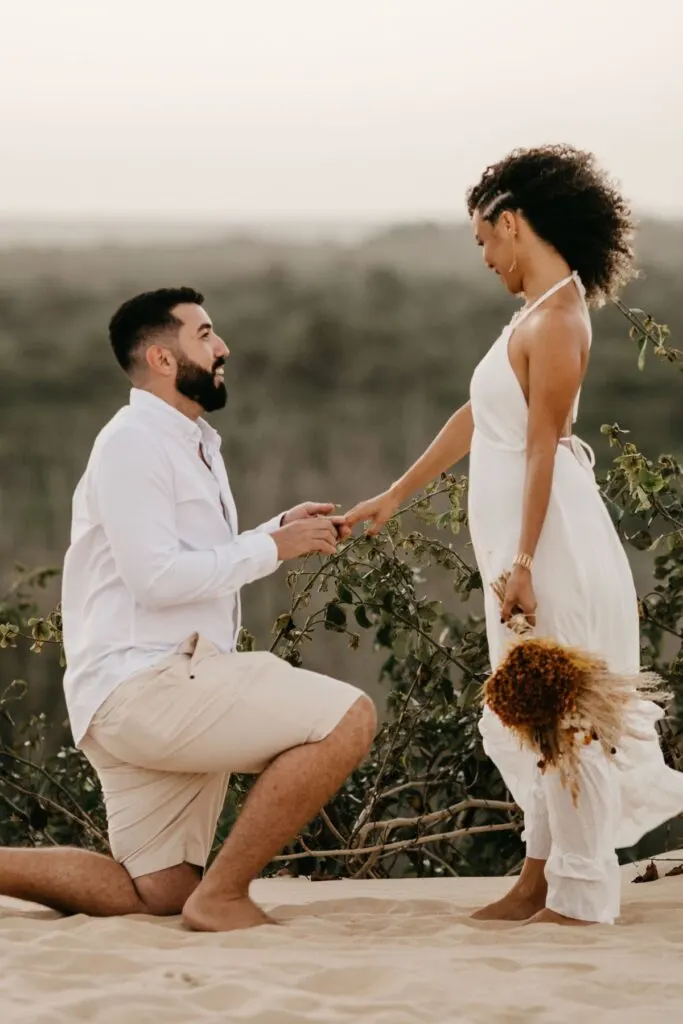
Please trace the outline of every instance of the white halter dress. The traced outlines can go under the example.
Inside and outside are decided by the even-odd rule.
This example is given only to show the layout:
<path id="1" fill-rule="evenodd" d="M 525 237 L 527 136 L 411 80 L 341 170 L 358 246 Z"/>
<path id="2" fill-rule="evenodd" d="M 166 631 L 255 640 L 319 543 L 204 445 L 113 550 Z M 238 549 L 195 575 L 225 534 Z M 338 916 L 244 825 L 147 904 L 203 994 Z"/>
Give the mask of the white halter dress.
<path id="1" fill-rule="evenodd" d="M 540 775 L 533 752 L 525 749 L 489 708 L 485 708 L 480 725 L 485 749 L 500 771 L 514 798 L 524 812 L 527 856 L 547 860 L 548 908 L 584 920 L 612 923 L 619 913 L 620 881 L 615 849 L 632 846 L 644 834 L 683 811 L 683 775 L 665 766 L 654 725 L 662 713 L 651 701 L 637 701 L 632 712 L 639 735 L 647 737 L 625 743 L 615 761 L 608 760 L 597 743 L 582 752 L 581 793 L 577 808 L 553 771 Z M 636 594 L 628 560 L 595 483 L 592 451 L 574 435 L 558 444 L 549 507 L 534 559 L 533 582 L 538 605 L 536 633 L 602 656 L 615 671 L 637 673 L 640 664 L 639 623 Z M 585 292 L 577 273 L 560 281 L 510 322 L 475 370 L 470 387 L 474 429 L 470 456 L 469 523 L 474 549 L 484 586 L 487 635 L 492 666 L 500 664 L 510 638 L 490 585 L 503 570 L 510 569 L 520 538 L 526 465 L 527 402 L 507 354 L 512 332 L 555 292 L 572 282 L 585 303 Z"/>

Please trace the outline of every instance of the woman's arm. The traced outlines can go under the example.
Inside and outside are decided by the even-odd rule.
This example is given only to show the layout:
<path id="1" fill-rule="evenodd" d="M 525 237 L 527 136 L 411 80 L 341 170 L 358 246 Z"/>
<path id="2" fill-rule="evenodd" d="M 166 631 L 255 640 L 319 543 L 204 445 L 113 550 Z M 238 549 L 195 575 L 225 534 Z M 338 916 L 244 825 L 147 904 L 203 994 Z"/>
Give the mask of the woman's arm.
<path id="1" fill-rule="evenodd" d="M 470 404 L 468 401 L 452 415 L 425 451 L 409 469 L 392 485 L 391 489 L 401 502 L 459 462 L 470 450 L 474 426 Z"/>
<path id="2" fill-rule="evenodd" d="M 535 553 L 547 512 L 551 491 L 556 451 L 581 382 L 582 370 L 582 355 L 581 336 L 577 337 L 576 316 L 562 312 L 549 311 L 529 333 L 526 348 L 528 362 L 528 414 L 525 481 L 522 523 L 518 552 L 532 557 Z"/>
<path id="3" fill-rule="evenodd" d="M 410 495 L 453 466 L 469 452 L 474 428 L 469 401 L 453 414 L 426 450 L 407 472 L 388 489 L 375 497 L 358 504 L 347 513 L 340 534 L 342 539 L 349 535 L 355 524 L 364 521 L 370 524 L 367 530 L 368 536 L 376 535 Z"/>
<path id="4" fill-rule="evenodd" d="M 561 310 L 549 310 L 525 331 L 523 349 L 528 361 L 528 412 L 525 483 L 524 488 L 521 531 L 516 553 L 533 560 L 547 513 L 551 491 L 557 447 L 581 383 L 583 340 L 577 326 L 577 315 Z M 518 564 L 513 567 L 502 612 L 503 621 L 507 621 L 514 607 L 519 607 L 525 614 L 533 616 L 535 609 L 529 569 Z"/>

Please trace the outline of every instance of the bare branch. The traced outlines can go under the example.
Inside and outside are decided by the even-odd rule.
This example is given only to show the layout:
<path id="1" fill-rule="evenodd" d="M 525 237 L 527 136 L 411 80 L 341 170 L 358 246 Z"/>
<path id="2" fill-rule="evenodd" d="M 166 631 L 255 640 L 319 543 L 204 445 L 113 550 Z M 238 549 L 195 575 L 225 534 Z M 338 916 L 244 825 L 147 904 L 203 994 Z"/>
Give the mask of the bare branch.
<path id="1" fill-rule="evenodd" d="M 358 832 L 359 839 L 362 843 L 369 833 L 375 830 L 392 831 L 398 828 L 414 826 L 418 828 L 428 824 L 434 824 L 448 819 L 463 811 L 471 809 L 484 809 L 511 812 L 517 809 L 517 805 L 511 802 L 503 801 L 491 801 L 484 799 L 466 799 L 443 810 L 417 816 L 375 821 L 364 824 Z"/>
<path id="2" fill-rule="evenodd" d="M 504 831 L 519 831 L 520 826 L 514 823 L 505 823 L 471 827 L 447 832 L 418 837 L 410 840 L 359 848 L 315 851 L 276 856 L 272 861 L 275 862 L 304 859 L 313 855 L 320 859 L 328 857 L 357 857 L 363 855 L 368 855 L 378 851 L 383 855 L 401 850 L 409 850 L 428 843 L 446 841 L 466 835 L 480 834 Z"/>

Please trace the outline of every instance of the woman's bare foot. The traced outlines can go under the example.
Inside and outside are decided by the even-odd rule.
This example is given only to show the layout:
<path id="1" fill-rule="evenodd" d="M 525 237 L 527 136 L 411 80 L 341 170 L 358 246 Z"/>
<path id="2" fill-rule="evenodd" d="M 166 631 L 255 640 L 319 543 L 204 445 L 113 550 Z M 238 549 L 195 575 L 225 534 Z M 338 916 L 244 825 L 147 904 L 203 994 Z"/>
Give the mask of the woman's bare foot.
<path id="1" fill-rule="evenodd" d="M 470 918 L 477 920 L 493 920 L 526 921 L 543 911 L 546 895 L 544 891 L 531 894 L 524 894 L 515 887 L 500 900 L 490 904 L 473 913 Z"/>
<path id="2" fill-rule="evenodd" d="M 189 898 L 185 904 L 182 914 L 184 924 L 192 930 L 219 932 L 250 928 L 265 925 L 276 925 L 277 923 L 254 904 L 248 896 L 227 896 L 206 898 L 197 889 Z"/>
<path id="3" fill-rule="evenodd" d="M 514 886 L 502 899 L 488 905 L 471 915 L 474 920 L 493 920 L 526 921 L 544 909 L 547 895 L 547 883 L 545 877 L 545 860 L 527 857 Z"/>
<path id="4" fill-rule="evenodd" d="M 552 923 L 567 926 L 590 926 L 598 922 L 586 921 L 565 916 L 547 908 L 545 908 L 537 913 L 527 921 L 527 924 L 548 923 Z"/>

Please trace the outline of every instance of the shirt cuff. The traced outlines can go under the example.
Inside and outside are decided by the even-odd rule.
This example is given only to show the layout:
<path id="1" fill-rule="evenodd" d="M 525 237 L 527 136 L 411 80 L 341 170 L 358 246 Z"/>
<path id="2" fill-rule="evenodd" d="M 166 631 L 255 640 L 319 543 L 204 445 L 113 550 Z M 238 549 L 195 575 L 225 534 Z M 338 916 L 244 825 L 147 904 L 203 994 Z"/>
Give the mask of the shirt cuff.
<path id="1" fill-rule="evenodd" d="M 249 538 L 249 556 L 254 560 L 256 572 L 252 579 L 264 578 L 274 572 L 281 564 L 278 558 L 278 551 L 276 542 L 270 534 L 264 531 L 253 531 Z"/>
<path id="2" fill-rule="evenodd" d="M 255 529 L 259 532 L 270 534 L 281 528 L 284 525 L 282 521 L 287 512 L 283 512 L 262 524 Z"/>

